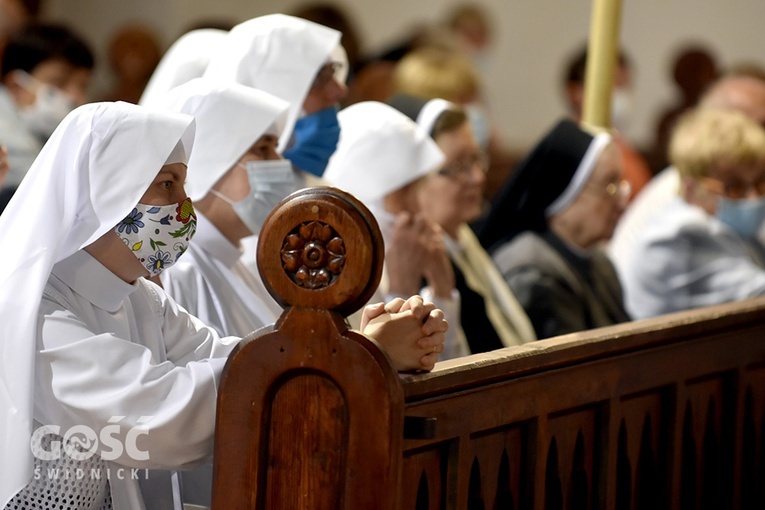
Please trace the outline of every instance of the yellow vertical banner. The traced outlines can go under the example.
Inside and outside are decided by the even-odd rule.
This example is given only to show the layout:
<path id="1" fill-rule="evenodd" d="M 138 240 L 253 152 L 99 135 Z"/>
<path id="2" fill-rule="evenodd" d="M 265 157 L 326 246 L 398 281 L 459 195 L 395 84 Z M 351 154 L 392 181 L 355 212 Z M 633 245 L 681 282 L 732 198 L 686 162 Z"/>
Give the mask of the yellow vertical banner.
<path id="1" fill-rule="evenodd" d="M 607 129 L 611 128 L 611 100 L 619 48 L 619 41 L 621 10 L 621 0 L 593 0 L 586 72 L 582 123 L 592 127 Z"/>

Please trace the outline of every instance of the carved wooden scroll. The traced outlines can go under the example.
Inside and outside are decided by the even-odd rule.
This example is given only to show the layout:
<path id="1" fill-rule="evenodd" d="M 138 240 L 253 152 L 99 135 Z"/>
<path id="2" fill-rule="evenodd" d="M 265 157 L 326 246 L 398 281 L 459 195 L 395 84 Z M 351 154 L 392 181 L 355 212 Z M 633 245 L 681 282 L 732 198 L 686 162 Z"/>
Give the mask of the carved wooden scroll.
<path id="1" fill-rule="evenodd" d="M 366 304 L 380 281 L 383 259 L 383 239 L 371 214 L 356 198 L 333 188 L 309 188 L 287 197 L 269 216 L 259 237 L 258 254 L 260 274 L 270 293 L 286 309 L 274 327 L 242 341 L 227 362 L 219 391 L 215 445 L 213 509 L 395 509 L 401 460 L 402 441 L 403 427 L 403 394 L 398 377 L 385 355 L 370 339 L 349 330 L 343 318 Z"/>

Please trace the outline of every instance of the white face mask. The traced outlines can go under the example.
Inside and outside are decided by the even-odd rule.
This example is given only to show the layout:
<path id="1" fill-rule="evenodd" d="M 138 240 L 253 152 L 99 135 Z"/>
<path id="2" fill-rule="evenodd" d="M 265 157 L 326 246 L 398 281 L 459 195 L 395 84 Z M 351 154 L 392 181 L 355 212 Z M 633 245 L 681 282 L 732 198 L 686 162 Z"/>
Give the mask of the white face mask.
<path id="1" fill-rule="evenodd" d="M 187 249 L 190 241 L 196 231 L 196 224 L 197 220 L 191 200 L 187 198 L 180 203 L 161 206 L 138 204 L 129 215 L 118 224 L 114 230 L 152 276 L 157 276 L 165 269 L 173 265 Z"/>
<path id="2" fill-rule="evenodd" d="M 214 189 L 210 189 L 211 193 L 230 204 L 238 216 L 253 234 L 258 234 L 271 210 L 283 199 L 297 189 L 297 177 L 289 160 L 281 159 L 280 160 L 250 161 L 244 163 L 237 163 L 246 169 L 251 192 L 244 199 L 235 202 Z"/>
<path id="3" fill-rule="evenodd" d="M 65 93 L 56 87 L 39 81 L 24 71 L 18 71 L 19 82 L 22 87 L 35 94 L 36 98 L 33 104 L 19 110 L 19 116 L 29 130 L 43 140 L 47 140 L 59 124 L 76 106 L 73 100 Z"/>

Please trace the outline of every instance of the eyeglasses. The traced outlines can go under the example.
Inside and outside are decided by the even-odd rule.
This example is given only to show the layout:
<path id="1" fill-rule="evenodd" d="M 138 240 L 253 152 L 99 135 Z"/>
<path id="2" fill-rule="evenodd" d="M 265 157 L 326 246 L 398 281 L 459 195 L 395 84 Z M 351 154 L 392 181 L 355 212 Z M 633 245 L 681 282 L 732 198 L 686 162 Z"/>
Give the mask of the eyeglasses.
<path id="1" fill-rule="evenodd" d="M 619 180 L 621 181 L 608 183 L 604 188 L 598 185 L 593 185 L 590 189 L 599 191 L 602 194 L 611 198 L 626 199 L 630 196 L 632 189 L 631 182 L 627 180 Z"/>
<path id="2" fill-rule="evenodd" d="M 745 199 L 752 189 L 757 197 L 765 196 L 765 180 L 748 184 L 740 182 L 726 182 L 710 177 L 701 177 L 700 181 L 709 191 L 733 199 Z"/>
<path id="3" fill-rule="evenodd" d="M 457 160 L 441 169 L 437 173 L 441 176 L 449 177 L 464 182 L 469 181 L 473 174 L 475 168 L 478 168 L 484 175 L 488 170 L 489 164 L 489 160 L 487 155 L 483 153 L 478 153 L 470 157 Z"/>
<path id="4" fill-rule="evenodd" d="M 311 86 L 312 89 L 322 89 L 334 79 L 336 74 L 341 68 L 343 64 L 339 62 L 331 62 L 324 65 L 317 74 Z"/>

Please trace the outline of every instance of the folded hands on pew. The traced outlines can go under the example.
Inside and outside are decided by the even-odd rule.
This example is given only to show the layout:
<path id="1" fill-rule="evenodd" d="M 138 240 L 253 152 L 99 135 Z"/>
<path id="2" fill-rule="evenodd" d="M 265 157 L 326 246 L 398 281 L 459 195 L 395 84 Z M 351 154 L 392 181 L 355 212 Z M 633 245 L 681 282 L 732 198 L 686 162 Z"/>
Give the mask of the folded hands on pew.
<path id="1" fill-rule="evenodd" d="M 406 300 L 398 297 L 386 304 L 380 303 L 367 306 L 363 312 L 361 323 L 362 332 L 376 340 L 389 356 L 395 369 L 400 372 L 409 371 L 431 371 L 438 359 L 438 354 L 443 351 L 443 345 L 448 325 L 443 312 L 432 303 L 424 301 L 418 294 Z"/>

